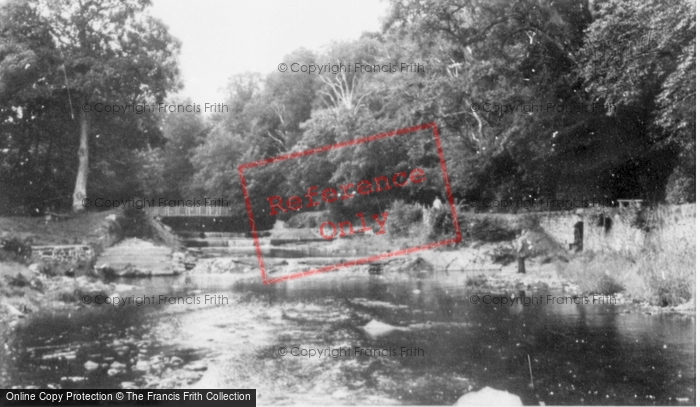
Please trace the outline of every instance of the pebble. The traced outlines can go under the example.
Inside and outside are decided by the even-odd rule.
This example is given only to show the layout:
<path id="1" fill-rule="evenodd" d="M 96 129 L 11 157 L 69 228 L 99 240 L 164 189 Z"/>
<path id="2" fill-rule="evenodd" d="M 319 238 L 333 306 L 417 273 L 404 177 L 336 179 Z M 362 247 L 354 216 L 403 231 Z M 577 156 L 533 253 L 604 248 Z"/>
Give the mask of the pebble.
<path id="1" fill-rule="evenodd" d="M 110 366 L 111 369 L 124 370 L 126 369 L 126 365 L 116 361 L 114 361 Z"/>
<path id="2" fill-rule="evenodd" d="M 180 358 L 176 356 L 173 356 L 170 360 L 170 364 L 171 364 L 175 366 L 179 366 L 183 364 L 184 363 L 183 359 Z"/>
<path id="3" fill-rule="evenodd" d="M 208 369 L 208 367 L 205 363 L 200 361 L 201 362 L 193 362 L 183 367 L 186 369 L 192 371 L 204 371 Z"/>
<path id="4" fill-rule="evenodd" d="M 89 371 L 93 371 L 99 368 L 99 364 L 96 363 L 91 361 L 87 361 L 84 365 L 84 368 Z"/>
<path id="5" fill-rule="evenodd" d="M 86 380 L 88 378 L 79 376 L 75 376 L 73 377 L 62 377 L 61 380 L 62 381 L 81 382 Z"/>

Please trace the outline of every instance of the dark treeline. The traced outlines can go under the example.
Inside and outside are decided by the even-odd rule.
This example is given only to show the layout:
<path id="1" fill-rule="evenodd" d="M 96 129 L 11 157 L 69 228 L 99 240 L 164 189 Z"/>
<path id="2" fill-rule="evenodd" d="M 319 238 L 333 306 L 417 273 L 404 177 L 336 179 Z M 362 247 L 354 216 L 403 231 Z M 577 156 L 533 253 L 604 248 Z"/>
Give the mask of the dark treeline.
<path id="1" fill-rule="evenodd" d="M 674 203 L 695 202 L 695 6 L 693 2 L 664 0 L 558 1 L 520 0 L 393 0 L 381 33 L 365 33 L 355 41 L 329 44 L 321 54 L 302 49 L 291 52 L 281 63 L 307 65 L 346 64 L 386 65 L 421 64 L 420 72 L 348 72 L 313 74 L 286 72 L 235 75 L 228 84 L 227 111 L 207 118 L 198 113 L 104 115 L 80 111 L 83 103 L 157 103 L 179 87 L 176 57 L 180 45 L 160 22 L 146 18 L 148 1 L 110 2 L 111 7 L 73 5 L 67 20 L 54 0 L 10 0 L 0 11 L 0 210 L 38 211 L 49 205 L 60 209 L 79 208 L 81 176 L 87 177 L 86 196 L 114 199 L 137 197 L 221 197 L 245 213 L 237 166 L 242 163 L 433 121 L 440 126 L 453 188 L 457 199 L 478 200 L 584 199 L 610 202 L 631 198 Z M 435 151 L 416 138 L 413 142 L 391 143 L 318 156 L 290 165 L 269 166 L 253 173 L 248 181 L 251 191 L 260 196 L 297 194 L 310 185 L 324 186 L 357 181 L 367 174 L 383 175 L 420 166 L 429 173 L 439 171 Z M 387 197 L 428 203 L 444 191 L 441 185 L 427 184 L 412 192 Z M 79 171 L 78 151 L 84 134 L 89 152 L 85 174 Z"/>

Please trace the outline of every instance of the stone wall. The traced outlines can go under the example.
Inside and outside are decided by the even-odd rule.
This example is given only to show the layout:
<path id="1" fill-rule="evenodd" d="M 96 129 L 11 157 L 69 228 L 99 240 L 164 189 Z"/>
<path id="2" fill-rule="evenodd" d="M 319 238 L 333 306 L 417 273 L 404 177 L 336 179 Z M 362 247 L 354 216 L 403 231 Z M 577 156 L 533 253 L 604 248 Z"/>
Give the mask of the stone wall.
<path id="1" fill-rule="evenodd" d="M 574 244 L 574 227 L 577 222 L 583 222 L 583 250 L 624 252 L 635 253 L 640 251 L 648 244 L 653 242 L 661 247 L 668 247 L 680 241 L 695 242 L 695 204 L 666 205 L 651 209 L 643 209 L 641 213 L 635 208 L 595 208 L 579 209 L 575 211 L 542 213 L 539 217 L 540 224 L 546 232 L 567 250 Z"/>
<path id="2" fill-rule="evenodd" d="M 42 262 L 47 265 L 53 266 L 66 265 L 78 269 L 88 269 L 93 266 L 96 257 L 95 252 L 91 246 L 87 245 L 56 245 L 52 246 L 32 246 L 32 262 Z"/>
<path id="3" fill-rule="evenodd" d="M 77 276 L 89 274 L 93 273 L 95 261 L 98 255 L 106 248 L 114 244 L 122 238 L 121 230 L 116 215 L 108 215 L 98 231 L 99 237 L 88 245 L 83 244 L 75 245 L 54 245 L 32 246 L 32 252 L 31 261 L 34 263 L 43 263 L 46 270 L 51 270 L 51 274 L 57 274 L 61 275 L 71 271 Z"/>

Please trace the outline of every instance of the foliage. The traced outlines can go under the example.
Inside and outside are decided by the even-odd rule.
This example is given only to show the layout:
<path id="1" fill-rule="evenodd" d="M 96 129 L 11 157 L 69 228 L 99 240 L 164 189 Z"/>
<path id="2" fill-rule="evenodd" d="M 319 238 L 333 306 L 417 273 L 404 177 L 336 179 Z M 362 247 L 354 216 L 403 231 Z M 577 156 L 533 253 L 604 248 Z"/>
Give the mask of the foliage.
<path id="1" fill-rule="evenodd" d="M 668 181 L 666 196 L 671 201 L 694 201 L 695 165 L 695 87 L 689 84 L 695 83 L 695 3 L 664 0 L 637 0 L 631 1 L 613 0 L 601 3 L 595 14 L 595 19 L 587 29 L 586 43 L 580 50 L 583 60 L 578 71 L 583 79 L 586 90 L 609 106 L 614 106 L 618 111 L 608 111 L 609 115 L 620 115 L 620 110 L 634 112 L 634 119 L 645 126 L 641 130 L 642 142 L 654 142 L 653 150 L 670 149 L 680 156 L 674 174 Z M 672 172 L 665 167 L 662 172 L 667 178 Z M 663 179 L 655 182 L 663 184 Z"/>
<path id="2" fill-rule="evenodd" d="M 490 257 L 493 263 L 498 264 L 505 266 L 515 261 L 516 261 L 517 257 L 516 253 L 512 245 L 500 244 L 494 248 L 490 254 Z"/>
<path id="3" fill-rule="evenodd" d="M 387 220 L 386 228 L 390 236 L 395 237 L 408 237 L 413 228 L 423 222 L 424 210 L 422 206 L 416 203 L 407 203 L 403 201 L 394 201 L 388 211 L 390 215 Z"/>
<path id="4" fill-rule="evenodd" d="M 275 72 L 266 75 L 251 73 L 234 75 L 226 86 L 228 111 L 204 120 L 198 114 L 154 115 L 88 115 L 91 177 L 87 192 L 117 198 L 156 194 L 171 198 L 195 195 L 224 198 L 246 217 L 238 171 L 240 164 L 340 142 L 421 123 L 438 121 L 455 199 L 475 200 L 592 199 L 642 198 L 652 201 L 695 202 L 695 88 L 695 18 L 695 4 L 668 0 L 543 1 L 535 0 L 392 0 L 381 32 L 364 34 L 355 40 L 331 43 L 320 53 L 298 48 L 283 59 L 286 64 L 358 63 L 384 65 L 416 62 L 424 68 L 417 72 L 371 72 L 349 70 L 312 75 Z M 60 0 L 9 0 L 0 9 L 0 181 L 12 199 L 40 213 L 45 205 L 66 204 L 78 172 L 75 165 L 80 117 L 69 114 L 85 102 L 159 102 L 179 86 L 176 59 L 180 44 L 159 21 L 147 16 L 148 0 L 92 2 L 64 5 Z M 320 153 L 283 165 L 275 163 L 245 172 L 254 206 L 264 208 L 267 195 L 298 195 L 310 185 L 331 186 L 419 167 L 427 171 L 429 182 L 372 196 L 377 210 L 388 210 L 396 200 L 428 206 L 444 189 L 438 157 L 430 132 L 424 134 Z M 509 238 L 514 230 L 480 219 L 472 232 L 490 241 Z M 429 231 L 434 235 L 451 234 L 451 216 L 444 210 L 431 215 Z M 331 219 L 353 218 L 362 200 L 346 200 L 330 207 Z M 270 226 L 274 218 L 263 215 L 259 225 Z M 569 108 L 565 112 L 548 106 Z"/>
<path id="5" fill-rule="evenodd" d="M 434 240 L 440 237 L 449 235 L 454 236 L 454 225 L 451 211 L 448 206 L 445 205 L 438 209 L 432 209 L 427 213 L 429 214 L 428 221 L 429 239 Z"/>
<path id="6" fill-rule="evenodd" d="M 0 243 L 0 262 L 14 262 L 25 263 L 30 259 L 32 251 L 31 242 L 25 241 L 15 237 L 9 237 L 1 240 Z"/>
<path id="7" fill-rule="evenodd" d="M 161 141 L 155 115 L 149 113 L 116 115 L 95 113 L 95 103 L 122 105 L 160 103 L 167 92 L 179 86 L 176 59 L 180 43 L 170 36 L 166 27 L 145 12 L 150 3 L 146 0 L 87 2 L 65 2 L 57 0 L 11 0 L 0 5 L 0 145 L 7 154 L 0 155 L 0 176 L 9 178 L 15 189 L 11 191 L 14 199 L 40 211 L 46 207 L 67 206 L 72 187 L 82 194 L 82 181 L 88 182 L 87 172 L 114 175 L 94 178 L 86 188 L 90 195 L 115 199 L 139 192 L 134 183 L 116 181 L 134 178 L 133 151 Z M 75 165 L 75 154 L 79 149 L 79 139 L 85 141 L 86 149 L 82 149 L 80 170 Z M 102 185 L 114 185 L 114 189 L 104 189 Z M 88 150 L 93 159 L 88 161 Z"/>
<path id="8" fill-rule="evenodd" d="M 154 236 L 154 232 L 151 228 L 151 226 L 147 219 L 147 212 L 141 209 L 138 209 L 134 207 L 126 207 L 123 212 L 122 216 L 117 218 L 122 231 L 122 236 L 125 238 L 135 237 L 143 239 L 152 239 Z"/>
<path id="9" fill-rule="evenodd" d="M 514 228 L 505 220 L 499 217 L 475 217 L 469 222 L 468 231 L 472 239 L 484 242 L 493 242 L 512 241 L 517 237 L 518 231 Z"/>

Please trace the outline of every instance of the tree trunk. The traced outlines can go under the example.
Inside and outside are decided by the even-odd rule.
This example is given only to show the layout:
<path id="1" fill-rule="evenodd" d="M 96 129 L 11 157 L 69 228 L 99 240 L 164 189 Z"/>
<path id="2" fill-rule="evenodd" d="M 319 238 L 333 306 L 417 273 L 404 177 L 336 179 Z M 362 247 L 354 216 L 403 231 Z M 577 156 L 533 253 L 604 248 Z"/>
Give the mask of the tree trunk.
<path id="1" fill-rule="evenodd" d="M 519 256 L 518 257 L 518 273 L 526 274 L 525 263 L 525 257 Z"/>
<path id="2" fill-rule="evenodd" d="M 80 122 L 80 145 L 78 153 L 79 164 L 76 182 L 73 197 L 73 202 L 72 206 L 73 212 L 82 212 L 88 205 L 84 205 L 83 200 L 87 197 L 86 192 L 88 173 L 88 129 L 89 129 L 87 113 L 81 109 L 79 118 Z"/>

